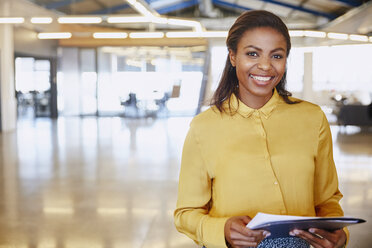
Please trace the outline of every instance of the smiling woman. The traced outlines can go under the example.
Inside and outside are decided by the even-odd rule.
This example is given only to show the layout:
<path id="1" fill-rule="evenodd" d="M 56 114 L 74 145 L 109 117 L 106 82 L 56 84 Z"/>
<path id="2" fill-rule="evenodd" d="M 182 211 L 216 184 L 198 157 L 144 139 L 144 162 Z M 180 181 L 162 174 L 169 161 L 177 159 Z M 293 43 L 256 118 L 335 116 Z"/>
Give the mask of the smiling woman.
<path id="1" fill-rule="evenodd" d="M 348 230 L 337 230 L 333 232 L 312 228 L 308 230 L 291 230 L 286 237 L 270 238 L 270 233 L 263 230 L 252 230 L 245 227 L 258 212 L 286 215 L 311 216 L 343 216 L 343 211 L 338 203 L 342 196 L 338 188 L 338 180 L 332 153 L 332 139 L 329 125 L 325 116 L 319 106 L 293 98 L 285 88 L 286 80 L 286 64 L 291 45 L 287 28 L 280 18 L 267 11 L 250 11 L 242 14 L 232 26 L 227 39 L 228 55 L 223 74 L 218 87 L 214 95 L 211 108 L 195 117 L 191 123 L 189 132 L 184 143 L 180 175 L 177 208 L 174 215 L 177 229 L 191 238 L 197 243 L 206 247 L 243 247 L 276 248 L 309 247 L 322 248 L 326 247 L 339 248 L 346 244 Z"/>
<path id="2" fill-rule="evenodd" d="M 240 100 L 248 106 L 257 109 L 261 107 L 271 98 L 273 88 L 281 81 L 286 69 L 286 63 L 287 51 L 285 38 L 277 30 L 267 27 L 262 27 L 246 31 L 238 44 L 237 51 L 230 50 L 229 56 L 232 66 L 236 68 L 236 72 L 239 83 L 239 94 Z"/>

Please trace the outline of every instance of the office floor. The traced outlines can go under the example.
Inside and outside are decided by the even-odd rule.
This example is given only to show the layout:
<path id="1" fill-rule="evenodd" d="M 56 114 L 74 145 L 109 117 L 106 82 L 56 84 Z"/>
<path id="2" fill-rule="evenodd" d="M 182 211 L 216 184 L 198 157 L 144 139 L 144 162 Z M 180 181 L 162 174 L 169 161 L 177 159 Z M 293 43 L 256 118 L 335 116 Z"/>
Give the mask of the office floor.
<path id="1" fill-rule="evenodd" d="M 36 120 L 30 119 L 19 120 L 17 132 L 7 133 L 0 133 L 0 248 L 161 248 L 187 248 L 196 247 L 192 241 L 176 231 L 173 224 L 172 213 L 175 207 L 180 158 L 183 142 L 191 118 L 182 118 L 135 120 L 119 118 L 61 118 L 56 121 L 41 118 Z M 334 139 L 334 153 L 340 180 L 340 189 L 345 194 L 342 203 L 346 215 L 365 218 L 369 222 L 350 228 L 351 233 L 350 248 L 370 248 L 372 243 L 372 131 L 365 131 L 350 127 L 344 129 L 334 126 L 332 130 Z"/>

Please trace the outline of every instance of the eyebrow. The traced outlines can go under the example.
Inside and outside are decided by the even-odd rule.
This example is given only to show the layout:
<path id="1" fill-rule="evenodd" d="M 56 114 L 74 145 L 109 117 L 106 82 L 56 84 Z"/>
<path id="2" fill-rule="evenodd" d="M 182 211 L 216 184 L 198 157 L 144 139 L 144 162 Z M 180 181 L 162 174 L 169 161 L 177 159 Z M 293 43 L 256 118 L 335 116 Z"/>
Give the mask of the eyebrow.
<path id="1" fill-rule="evenodd" d="M 251 45 L 247 45 L 249 46 L 244 47 L 244 49 L 248 48 L 252 48 L 258 50 L 258 51 L 262 51 L 262 49 L 258 47 Z M 285 52 L 285 49 L 281 48 L 276 48 L 272 50 L 271 53 L 279 51 L 281 51 Z"/>

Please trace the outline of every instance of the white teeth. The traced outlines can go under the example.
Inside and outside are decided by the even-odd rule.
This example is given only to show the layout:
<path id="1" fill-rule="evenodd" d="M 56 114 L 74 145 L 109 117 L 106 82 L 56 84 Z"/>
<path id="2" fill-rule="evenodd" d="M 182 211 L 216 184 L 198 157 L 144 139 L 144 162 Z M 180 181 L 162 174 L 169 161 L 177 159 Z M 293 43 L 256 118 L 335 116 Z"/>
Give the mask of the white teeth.
<path id="1" fill-rule="evenodd" d="M 251 75 L 249 76 L 256 80 L 263 81 L 268 81 L 272 78 L 270 77 L 256 76 Z"/>

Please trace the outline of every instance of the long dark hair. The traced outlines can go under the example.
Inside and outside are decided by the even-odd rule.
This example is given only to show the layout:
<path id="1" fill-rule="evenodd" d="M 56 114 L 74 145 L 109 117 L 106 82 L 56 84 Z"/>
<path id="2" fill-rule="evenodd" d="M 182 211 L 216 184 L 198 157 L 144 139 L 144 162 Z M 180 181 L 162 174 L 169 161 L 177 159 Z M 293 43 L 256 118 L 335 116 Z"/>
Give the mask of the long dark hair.
<path id="1" fill-rule="evenodd" d="M 237 47 L 240 40 L 246 31 L 261 27 L 270 27 L 282 34 L 286 41 L 287 47 L 287 58 L 291 48 L 291 43 L 289 33 L 287 28 L 283 21 L 277 16 L 267 11 L 257 10 L 255 11 L 247 11 L 241 14 L 237 19 L 230 29 L 227 37 L 226 44 L 229 51 L 237 52 Z M 234 94 L 239 97 L 238 84 L 238 80 L 235 67 L 233 67 L 230 61 L 229 55 L 228 55 L 221 79 L 220 80 L 219 85 L 214 94 L 210 105 L 215 105 L 220 112 L 224 112 L 223 102 L 228 99 L 230 107 L 230 96 Z M 276 87 L 277 91 L 287 104 L 293 104 L 298 102 L 292 101 L 289 98 L 292 94 L 285 89 L 286 81 L 286 71 Z"/>

